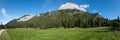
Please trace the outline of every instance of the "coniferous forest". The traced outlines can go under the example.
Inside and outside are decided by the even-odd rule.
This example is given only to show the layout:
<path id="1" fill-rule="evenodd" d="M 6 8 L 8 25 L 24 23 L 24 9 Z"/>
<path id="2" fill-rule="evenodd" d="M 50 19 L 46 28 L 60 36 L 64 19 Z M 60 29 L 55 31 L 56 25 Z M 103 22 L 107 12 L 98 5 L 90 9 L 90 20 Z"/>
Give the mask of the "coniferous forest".
<path id="1" fill-rule="evenodd" d="M 23 21 L 19 22 L 16 21 L 20 19 L 15 19 L 6 24 L 5 26 L 8 26 L 5 28 L 38 28 L 42 29 L 51 28 L 62 28 L 60 27 L 67 28 L 72 28 L 76 27 L 83 28 L 98 27 L 109 27 L 113 29 L 111 30 L 114 30 L 119 27 L 120 27 L 120 20 L 118 16 L 116 19 L 112 20 L 110 20 L 107 18 L 102 17 L 99 13 L 93 13 L 85 12 L 75 9 L 67 9 L 63 10 L 60 10 L 49 12 L 38 14 L 41 16 L 36 16 L 31 19 L 27 21 Z"/>

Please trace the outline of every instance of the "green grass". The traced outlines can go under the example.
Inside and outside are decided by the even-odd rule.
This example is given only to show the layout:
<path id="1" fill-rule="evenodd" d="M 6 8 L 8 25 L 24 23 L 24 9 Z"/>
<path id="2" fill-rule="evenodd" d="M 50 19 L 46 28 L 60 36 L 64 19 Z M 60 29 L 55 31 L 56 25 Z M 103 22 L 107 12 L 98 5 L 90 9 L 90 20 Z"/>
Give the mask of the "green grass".
<path id="1" fill-rule="evenodd" d="M 3 36 L 7 36 L 8 37 L 0 37 L 0 40 L 2 38 L 2 40 L 9 40 L 7 39 L 12 40 L 119 40 L 115 33 L 113 32 L 111 32 L 107 30 L 109 28 L 69 28 L 63 29 L 65 28 L 59 28 L 45 29 L 41 29 L 27 28 L 19 28 L 15 29 L 8 29 L 5 35 L 4 33 Z"/>

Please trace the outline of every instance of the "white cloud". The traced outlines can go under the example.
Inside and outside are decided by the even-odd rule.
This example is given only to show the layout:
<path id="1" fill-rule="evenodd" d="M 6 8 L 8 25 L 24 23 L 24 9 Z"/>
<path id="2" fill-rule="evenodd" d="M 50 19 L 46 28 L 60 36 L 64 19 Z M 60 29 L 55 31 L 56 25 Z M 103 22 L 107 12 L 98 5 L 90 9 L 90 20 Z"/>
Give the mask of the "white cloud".
<path id="1" fill-rule="evenodd" d="M 7 15 L 6 10 L 5 8 L 1 8 L 1 13 L 6 17 L 8 17 L 11 18 Z"/>
<path id="2" fill-rule="evenodd" d="M 59 7 L 59 9 L 79 9 L 79 6 L 78 5 L 73 3 L 68 2 L 64 4 Z"/>
<path id="3" fill-rule="evenodd" d="M 81 5 L 80 6 L 77 4 L 69 2 L 68 2 L 64 4 L 59 7 L 59 10 L 64 9 L 76 9 L 86 12 L 86 8 L 87 8 L 91 5 L 87 4 Z"/>
<path id="4" fill-rule="evenodd" d="M 95 13 L 99 12 L 96 10 L 91 11 L 94 13 Z"/>
<path id="5" fill-rule="evenodd" d="M 97 13 L 101 14 L 103 13 L 98 12 L 98 10 L 92 10 L 93 13 Z"/>
<path id="6" fill-rule="evenodd" d="M 101 15 L 103 13 L 98 13 Z"/>
<path id="7" fill-rule="evenodd" d="M 91 5 L 87 4 L 83 4 L 85 5 L 81 5 L 79 6 L 83 8 L 87 8 Z"/>
<path id="8" fill-rule="evenodd" d="M 80 6 L 74 3 L 73 3 L 68 2 L 64 4 L 59 7 L 60 11 L 62 9 L 76 9 L 86 12 L 86 9 L 84 9 L 90 6 L 88 4 L 84 5 L 80 5 Z"/>

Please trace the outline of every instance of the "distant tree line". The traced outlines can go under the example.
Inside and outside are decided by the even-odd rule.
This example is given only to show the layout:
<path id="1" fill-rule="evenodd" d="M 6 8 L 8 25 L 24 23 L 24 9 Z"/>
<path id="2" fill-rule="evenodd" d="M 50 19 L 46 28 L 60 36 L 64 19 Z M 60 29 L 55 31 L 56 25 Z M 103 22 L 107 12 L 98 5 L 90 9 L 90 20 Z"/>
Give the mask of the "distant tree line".
<path id="1" fill-rule="evenodd" d="M 111 29 L 112 31 L 119 30 L 120 32 L 120 19 L 118 15 L 117 19 L 112 20 L 110 21 L 111 23 Z"/>
<path id="2" fill-rule="evenodd" d="M 5 29 L 6 28 L 5 25 L 1 24 L 3 23 L 1 21 L 0 28 L 1 29 Z"/>

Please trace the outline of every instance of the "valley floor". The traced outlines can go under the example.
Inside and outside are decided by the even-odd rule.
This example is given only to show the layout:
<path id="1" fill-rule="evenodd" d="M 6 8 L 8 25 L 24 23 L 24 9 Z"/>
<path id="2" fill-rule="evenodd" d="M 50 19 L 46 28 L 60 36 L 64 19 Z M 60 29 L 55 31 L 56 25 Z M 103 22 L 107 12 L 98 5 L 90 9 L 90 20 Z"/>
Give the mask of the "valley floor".
<path id="1" fill-rule="evenodd" d="M 101 27 L 97 28 L 58 28 L 44 29 L 39 29 L 35 28 L 37 29 L 33 28 L 23 28 L 9 29 L 5 30 L 0 37 L 0 40 L 120 40 L 119 36 L 120 38 L 120 36 L 116 35 L 116 32 L 114 32 L 108 31 L 108 28 L 106 27 Z"/>

